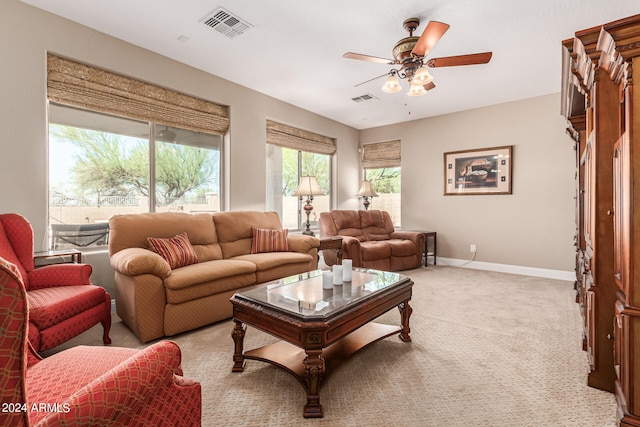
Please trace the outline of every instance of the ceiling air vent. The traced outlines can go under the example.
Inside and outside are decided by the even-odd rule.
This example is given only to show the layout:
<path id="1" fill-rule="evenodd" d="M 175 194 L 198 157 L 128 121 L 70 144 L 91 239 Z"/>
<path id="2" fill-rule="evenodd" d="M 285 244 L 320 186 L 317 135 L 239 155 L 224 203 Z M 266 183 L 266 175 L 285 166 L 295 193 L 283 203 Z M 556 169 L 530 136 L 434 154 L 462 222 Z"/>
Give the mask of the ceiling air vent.
<path id="1" fill-rule="evenodd" d="M 222 7 L 219 7 L 201 21 L 206 25 L 214 29 L 229 38 L 234 38 L 246 32 L 251 28 L 251 24 L 240 18 Z"/>
<path id="2" fill-rule="evenodd" d="M 354 100 L 352 101 L 359 103 L 361 102 L 372 101 L 378 100 L 379 99 L 371 94 L 365 94 L 351 99 Z"/>

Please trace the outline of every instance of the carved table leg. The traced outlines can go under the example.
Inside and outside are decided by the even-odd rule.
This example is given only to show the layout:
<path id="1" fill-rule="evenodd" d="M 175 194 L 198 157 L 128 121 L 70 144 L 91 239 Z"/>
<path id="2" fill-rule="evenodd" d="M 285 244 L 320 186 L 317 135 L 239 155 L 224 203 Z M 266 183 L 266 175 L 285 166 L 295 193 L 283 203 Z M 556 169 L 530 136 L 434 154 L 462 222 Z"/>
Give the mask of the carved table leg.
<path id="1" fill-rule="evenodd" d="M 307 355 L 303 362 L 305 367 L 307 386 L 307 402 L 304 408 L 303 416 L 306 418 L 319 418 L 323 417 L 323 413 L 322 406 L 319 401 L 319 391 L 325 370 L 325 362 L 322 356 L 322 350 L 306 350 Z"/>
<path id="2" fill-rule="evenodd" d="M 413 309 L 409 306 L 409 301 L 406 301 L 398 306 L 401 316 L 401 320 L 402 328 L 400 332 L 400 339 L 404 342 L 411 342 L 411 337 L 409 336 L 410 330 L 409 323 L 409 319 L 412 313 Z"/>
<path id="3" fill-rule="evenodd" d="M 243 342 L 246 331 L 246 325 L 239 321 L 234 320 L 235 326 L 231 334 L 234 341 L 234 353 L 233 358 L 234 364 L 231 372 L 243 372 L 245 366 L 243 352 Z"/>

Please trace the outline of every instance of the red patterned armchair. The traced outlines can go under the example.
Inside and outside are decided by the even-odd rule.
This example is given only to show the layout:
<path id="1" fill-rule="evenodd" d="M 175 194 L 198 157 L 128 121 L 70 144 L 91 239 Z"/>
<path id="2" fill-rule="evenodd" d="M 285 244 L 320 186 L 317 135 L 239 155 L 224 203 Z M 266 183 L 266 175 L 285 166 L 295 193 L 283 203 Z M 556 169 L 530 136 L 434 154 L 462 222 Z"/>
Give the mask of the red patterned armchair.
<path id="1" fill-rule="evenodd" d="M 201 425 L 201 387 L 199 383 L 182 377 L 180 348 L 172 341 L 161 341 L 141 350 L 113 347 L 94 347 L 78 346 L 41 359 L 30 345 L 28 339 L 29 319 L 28 298 L 17 267 L 0 257 L 0 371 L 0 425 L 20 427 L 25 426 L 163 426 L 192 427 Z"/>
<path id="2" fill-rule="evenodd" d="M 21 214 L 0 214 L 0 257 L 15 265 L 28 294 L 30 309 L 29 340 L 36 351 L 41 352 L 52 348 L 80 334 L 100 322 L 104 329 L 103 340 L 105 344 L 110 344 L 109 332 L 111 324 L 111 296 L 101 287 L 93 285 L 90 280 L 92 266 L 85 264 L 58 264 L 34 269 L 33 231 L 30 223 Z"/>

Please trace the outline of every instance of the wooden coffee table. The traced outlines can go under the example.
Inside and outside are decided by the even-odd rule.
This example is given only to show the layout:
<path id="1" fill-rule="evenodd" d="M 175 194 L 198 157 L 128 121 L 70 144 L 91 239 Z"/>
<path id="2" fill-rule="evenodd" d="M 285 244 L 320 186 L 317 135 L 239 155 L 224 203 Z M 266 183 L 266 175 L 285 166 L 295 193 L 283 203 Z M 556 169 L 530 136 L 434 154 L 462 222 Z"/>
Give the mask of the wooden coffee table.
<path id="1" fill-rule="evenodd" d="M 411 298 L 413 282 L 402 274 L 366 269 L 353 269 L 352 281 L 328 290 L 322 289 L 322 271 L 318 270 L 293 276 L 238 292 L 232 298 L 234 327 L 232 337 L 234 341 L 233 372 L 243 372 L 246 358 L 270 363 L 284 369 L 298 379 L 307 392 L 307 400 L 303 414 L 305 418 L 318 418 L 324 416 L 319 396 L 321 386 L 340 363 L 371 343 L 396 334 L 405 342 L 411 341 L 409 322 L 412 310 L 409 304 Z M 248 351 L 242 348 L 247 324 L 282 339 L 276 343 Z M 371 322 L 394 307 L 399 307 L 401 326 Z"/>

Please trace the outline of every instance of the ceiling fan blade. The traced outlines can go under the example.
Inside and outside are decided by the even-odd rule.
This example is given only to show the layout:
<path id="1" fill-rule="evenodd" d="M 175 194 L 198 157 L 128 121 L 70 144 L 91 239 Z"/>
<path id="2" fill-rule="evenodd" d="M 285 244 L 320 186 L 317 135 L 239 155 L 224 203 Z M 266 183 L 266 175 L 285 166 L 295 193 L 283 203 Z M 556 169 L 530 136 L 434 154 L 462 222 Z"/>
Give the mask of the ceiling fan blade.
<path id="1" fill-rule="evenodd" d="M 492 56 L 492 52 L 484 52 L 482 53 L 454 56 L 437 58 L 429 59 L 426 64 L 430 67 L 442 67 L 457 66 L 468 65 L 485 64 L 489 62 Z"/>
<path id="2" fill-rule="evenodd" d="M 385 73 L 385 74 L 378 76 L 368 80 L 355 85 L 354 87 L 358 87 L 359 86 L 370 82 L 378 79 L 389 75 L 389 73 Z"/>
<path id="3" fill-rule="evenodd" d="M 378 57 L 367 55 L 350 52 L 346 52 L 343 56 L 345 58 L 365 61 L 392 65 L 396 63 L 394 60 Z"/>
<path id="4" fill-rule="evenodd" d="M 419 39 L 412 50 L 412 54 L 424 57 L 433 48 L 450 26 L 444 23 L 436 21 L 430 21 Z"/>
<path id="5" fill-rule="evenodd" d="M 435 88 L 437 86 L 432 82 L 429 83 L 424 85 L 425 90 L 429 91 L 430 90 Z"/>

